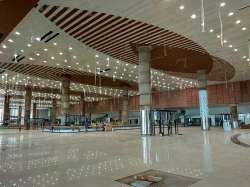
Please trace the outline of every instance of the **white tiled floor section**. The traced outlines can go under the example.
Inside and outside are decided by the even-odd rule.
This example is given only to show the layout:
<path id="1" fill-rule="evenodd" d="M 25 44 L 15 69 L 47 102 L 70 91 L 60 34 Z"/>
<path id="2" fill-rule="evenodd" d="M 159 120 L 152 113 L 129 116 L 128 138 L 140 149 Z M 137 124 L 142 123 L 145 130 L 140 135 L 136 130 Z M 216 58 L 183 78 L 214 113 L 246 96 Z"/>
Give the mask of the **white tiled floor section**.
<path id="1" fill-rule="evenodd" d="M 0 130 L 0 187 L 15 186 L 29 187 L 33 186 L 44 187 L 48 186 L 65 187 L 75 187 L 79 186 L 94 187 L 113 187 L 126 186 L 113 180 L 150 169 L 156 169 L 186 176 L 201 178 L 202 180 L 192 187 L 250 187 L 250 149 L 239 146 L 230 142 L 231 133 L 226 134 L 220 129 L 213 129 L 207 133 L 203 132 L 198 128 L 186 128 L 181 130 L 182 136 L 162 137 L 158 136 L 146 138 L 139 135 L 139 131 L 129 131 L 104 133 L 56 134 L 44 133 L 37 131 L 24 131 L 19 133 L 15 130 Z M 242 131 L 238 131 L 244 133 L 250 132 L 249 130 Z"/>

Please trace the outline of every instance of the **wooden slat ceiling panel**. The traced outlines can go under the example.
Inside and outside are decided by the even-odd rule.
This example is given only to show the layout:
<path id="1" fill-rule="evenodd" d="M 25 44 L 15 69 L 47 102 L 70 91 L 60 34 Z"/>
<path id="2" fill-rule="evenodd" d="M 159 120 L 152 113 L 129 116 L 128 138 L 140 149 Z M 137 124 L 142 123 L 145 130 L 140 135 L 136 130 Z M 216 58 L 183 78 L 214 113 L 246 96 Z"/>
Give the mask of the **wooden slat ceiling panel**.
<path id="1" fill-rule="evenodd" d="M 77 70 L 63 68 L 53 67 L 48 66 L 31 64 L 15 63 L 8 63 L 0 62 L 0 66 L 2 69 L 12 71 L 30 76 L 40 77 L 41 78 L 54 80 L 59 81 L 61 81 L 66 75 L 71 81 L 83 84 L 92 85 L 96 86 L 95 75 L 92 73 L 81 72 Z M 97 79 L 101 78 L 102 82 L 101 86 L 106 87 L 111 87 L 119 89 L 119 88 L 122 89 L 137 90 L 137 85 L 138 84 L 120 80 L 115 80 L 114 82 L 113 78 L 101 76 L 97 76 L 99 77 Z"/>
<path id="2" fill-rule="evenodd" d="M 131 48 L 131 44 L 145 44 L 159 46 L 177 47 L 182 49 L 191 50 L 207 54 L 207 51 L 201 46 L 189 39 L 185 37 L 159 27 L 138 21 L 103 13 L 99 13 L 86 10 L 71 9 L 68 7 L 60 7 L 64 10 L 72 10 L 69 12 L 64 11 L 59 13 L 55 11 L 55 7 L 51 6 L 48 11 L 51 12 L 53 18 L 52 21 L 70 35 L 86 44 L 88 46 L 98 51 L 109 55 L 120 60 L 130 63 L 138 63 L 138 58 L 134 51 L 129 49 Z M 56 21 L 58 16 L 63 17 L 58 21 Z M 46 12 L 41 13 L 46 16 Z"/>

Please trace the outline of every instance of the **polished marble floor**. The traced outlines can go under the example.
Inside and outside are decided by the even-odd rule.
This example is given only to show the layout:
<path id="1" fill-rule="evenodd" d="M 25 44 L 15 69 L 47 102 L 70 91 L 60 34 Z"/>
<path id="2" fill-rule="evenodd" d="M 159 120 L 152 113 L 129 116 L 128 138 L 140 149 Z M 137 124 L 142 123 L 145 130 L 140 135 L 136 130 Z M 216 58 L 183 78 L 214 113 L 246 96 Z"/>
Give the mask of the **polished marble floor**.
<path id="1" fill-rule="evenodd" d="M 222 129 L 215 128 L 208 132 L 203 132 L 198 128 L 181 128 L 182 136 L 162 137 L 158 136 L 152 137 L 141 137 L 138 130 L 114 132 L 108 132 L 64 134 L 59 134 L 43 133 L 39 131 L 24 131 L 20 133 L 15 130 L 0 130 L 0 187 L 18 186 L 27 187 L 47 187 L 51 186 L 58 187 L 76 187 L 80 186 L 93 187 L 113 187 L 126 186 L 114 180 L 151 169 L 159 170 L 185 176 L 202 179 L 191 186 L 196 187 L 250 187 L 250 148 L 245 148 L 231 142 L 230 138 L 232 134 L 241 133 L 245 134 L 250 132 L 250 130 L 238 130 L 231 133 L 224 133 Z M 248 143 L 250 134 L 242 136 Z"/>

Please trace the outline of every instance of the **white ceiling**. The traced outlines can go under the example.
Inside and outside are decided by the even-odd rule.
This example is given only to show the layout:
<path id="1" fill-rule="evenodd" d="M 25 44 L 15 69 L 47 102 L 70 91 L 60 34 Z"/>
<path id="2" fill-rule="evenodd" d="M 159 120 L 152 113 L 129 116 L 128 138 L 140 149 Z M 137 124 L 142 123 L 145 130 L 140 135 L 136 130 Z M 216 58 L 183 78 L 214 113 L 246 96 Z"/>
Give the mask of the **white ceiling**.
<path id="1" fill-rule="evenodd" d="M 44 4 L 56 5 L 108 13 L 129 18 L 138 20 L 174 31 L 191 39 L 205 47 L 211 54 L 225 59 L 231 63 L 236 69 L 236 75 L 232 81 L 243 80 L 250 79 L 248 56 L 248 40 L 250 37 L 250 24 L 249 20 L 250 14 L 250 8 L 240 11 L 238 9 L 250 4 L 250 0 L 208 0 L 204 0 L 205 20 L 205 24 L 206 32 L 202 32 L 201 19 L 201 0 L 108 0 L 73 0 L 69 1 L 55 0 L 40 0 L 38 8 Z M 8 47 L 5 49 L 1 47 L 0 61 L 10 61 L 11 57 L 16 53 L 23 54 L 19 51 L 23 48 L 26 59 L 21 62 L 26 63 L 43 64 L 51 66 L 58 66 L 68 68 L 73 68 L 82 71 L 90 71 L 94 74 L 96 68 L 104 69 L 110 66 L 112 70 L 106 73 L 106 76 L 124 80 L 137 81 L 138 74 L 136 65 L 127 64 L 126 62 L 117 62 L 117 60 L 97 52 L 93 50 L 69 36 L 54 25 L 34 8 L 13 31 L 3 43 Z M 160 89 L 171 89 L 191 87 L 195 86 L 197 82 L 190 80 L 177 78 L 155 70 L 153 70 L 152 76 L 153 84 Z M 36 38 L 41 36 L 50 30 L 61 33 L 54 41 L 47 44 L 37 41 Z M 217 37 L 220 33 L 220 25 L 218 13 L 219 6 L 221 2 L 225 2 L 226 6 L 221 8 L 223 28 L 223 40 L 227 41 L 222 48 L 220 41 Z M 53 81 L 45 80 L 46 86 L 59 84 Z M 39 84 L 41 81 L 31 77 L 33 84 Z M 83 85 L 76 84 L 73 89 L 83 89 Z M 196 14 L 198 18 L 194 19 L 189 18 L 192 14 Z M 12 72 L 8 72 L 10 78 L 17 75 Z M 241 20 L 240 25 L 235 23 L 237 19 Z M 228 16 L 228 12 L 234 12 L 233 16 Z M 184 10 L 179 9 L 180 5 L 184 5 Z M 20 32 L 20 36 L 15 34 L 16 31 Z M 210 33 L 210 28 L 215 31 Z M 14 42 L 7 41 L 11 38 Z M 33 46 L 27 47 L 28 43 Z M 227 46 L 233 45 L 232 49 Z M 234 53 L 234 49 L 239 50 Z M 243 60 L 243 56 L 248 57 Z M 244 26 L 247 30 L 243 31 Z M 52 44 L 56 41 L 56 45 Z M 101 88 L 101 85 L 96 86 Z"/>

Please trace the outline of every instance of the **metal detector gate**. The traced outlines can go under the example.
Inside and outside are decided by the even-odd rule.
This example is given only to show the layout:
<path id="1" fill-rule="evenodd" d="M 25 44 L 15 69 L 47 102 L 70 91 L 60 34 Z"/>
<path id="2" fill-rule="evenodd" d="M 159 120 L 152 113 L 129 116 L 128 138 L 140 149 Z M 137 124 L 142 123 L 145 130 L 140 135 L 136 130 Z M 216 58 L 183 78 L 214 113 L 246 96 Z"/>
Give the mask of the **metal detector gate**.
<path id="1" fill-rule="evenodd" d="M 161 136 L 165 136 L 167 132 L 167 135 L 172 135 L 173 133 L 173 127 L 175 130 L 175 134 L 177 134 L 179 133 L 177 121 L 176 122 L 177 115 L 177 111 L 171 110 L 151 110 L 150 117 L 151 122 L 153 129 L 152 135 L 155 135 L 156 133 L 156 129 L 159 128 L 159 131 L 158 131 Z"/>

